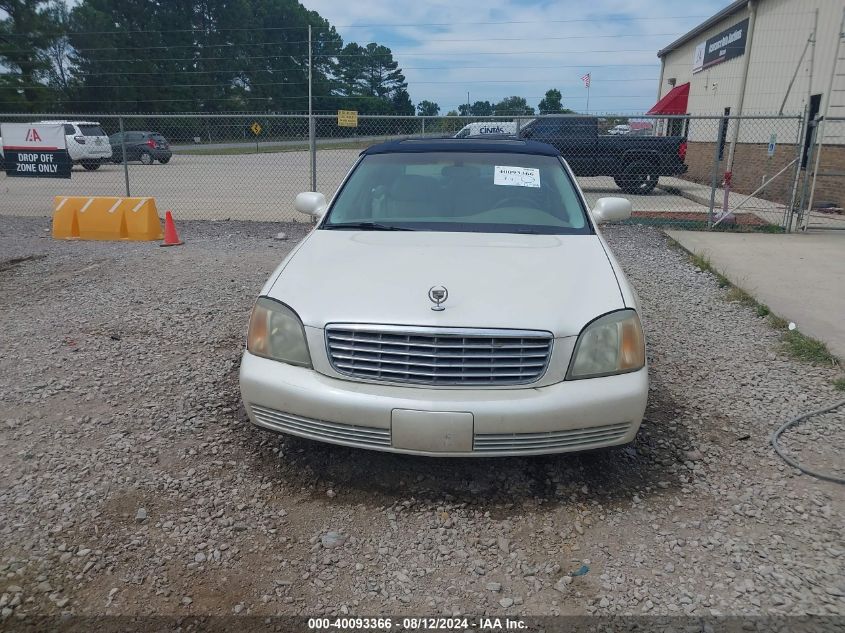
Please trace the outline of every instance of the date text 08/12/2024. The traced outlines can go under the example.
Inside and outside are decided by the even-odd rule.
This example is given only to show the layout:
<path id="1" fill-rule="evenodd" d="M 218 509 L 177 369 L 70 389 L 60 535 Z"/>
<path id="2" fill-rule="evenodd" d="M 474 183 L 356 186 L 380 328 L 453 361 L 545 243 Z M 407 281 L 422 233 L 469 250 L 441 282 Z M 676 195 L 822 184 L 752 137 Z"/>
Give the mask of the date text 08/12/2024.
<path id="1" fill-rule="evenodd" d="M 393 629 L 410 631 L 421 630 L 445 630 L 464 631 L 468 629 L 489 630 L 524 630 L 527 626 L 524 621 L 514 618 L 484 617 L 473 618 L 457 617 L 404 617 L 400 618 L 380 617 L 346 617 L 342 618 L 308 618 L 308 629 L 314 631 L 389 630 Z"/>

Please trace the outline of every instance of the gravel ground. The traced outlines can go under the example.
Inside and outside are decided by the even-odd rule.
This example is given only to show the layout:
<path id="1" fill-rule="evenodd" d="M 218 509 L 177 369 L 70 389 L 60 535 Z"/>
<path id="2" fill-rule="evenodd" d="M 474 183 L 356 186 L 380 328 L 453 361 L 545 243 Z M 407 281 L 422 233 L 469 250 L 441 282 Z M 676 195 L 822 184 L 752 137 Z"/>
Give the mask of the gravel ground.
<path id="1" fill-rule="evenodd" d="M 1 217 L 0 222 L 0 409 L 0 618 L 31 614 L 458 614 L 845 614 L 845 488 L 798 474 L 779 460 L 768 445 L 769 434 L 780 421 L 843 397 L 830 386 L 836 370 L 797 363 L 778 352 L 777 334 L 747 308 L 727 302 L 713 277 L 697 270 L 657 232 L 643 227 L 613 227 L 607 237 L 642 298 L 653 388 L 647 418 L 633 446 L 580 455 L 525 459 L 437 460 L 349 450 L 272 434 L 250 427 L 238 401 L 237 370 L 250 305 L 264 279 L 307 228 L 290 224 L 288 241 L 271 240 L 281 225 L 231 222 L 181 224 L 184 247 L 165 249 L 146 243 L 55 242 L 47 238 L 47 219 Z M 785 434 L 783 446 L 815 466 L 842 464 L 844 410 Z"/>

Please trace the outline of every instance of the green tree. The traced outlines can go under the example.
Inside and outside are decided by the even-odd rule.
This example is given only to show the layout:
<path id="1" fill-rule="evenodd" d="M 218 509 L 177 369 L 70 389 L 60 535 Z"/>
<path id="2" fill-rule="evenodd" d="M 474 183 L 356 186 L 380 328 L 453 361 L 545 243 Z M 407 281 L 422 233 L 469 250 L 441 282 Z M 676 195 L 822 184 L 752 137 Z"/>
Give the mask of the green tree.
<path id="1" fill-rule="evenodd" d="M 470 108 L 470 114 L 473 116 L 489 116 L 493 115 L 494 110 L 493 106 L 490 102 L 485 100 L 486 101 L 478 101 L 474 102 Z"/>
<path id="2" fill-rule="evenodd" d="M 499 116 L 532 115 L 535 113 L 534 108 L 528 105 L 525 98 L 516 96 L 511 96 L 503 99 L 494 106 L 494 115 Z"/>
<path id="3" fill-rule="evenodd" d="M 337 57 L 342 47 L 342 39 L 328 22 L 294 0 L 190 0 L 150 3 L 145 0 L 83 0 L 71 11 L 69 41 L 72 51 L 69 57 L 78 82 L 71 104 L 78 109 L 132 111 L 196 111 L 213 112 L 253 110 L 300 111 L 307 109 L 307 26 L 313 27 L 314 93 L 316 110 L 337 106 Z"/>
<path id="4" fill-rule="evenodd" d="M 539 102 L 538 109 L 540 114 L 544 114 L 557 113 L 561 112 L 563 108 L 562 103 L 562 93 L 557 89 L 550 89 L 545 93 L 545 97 Z"/>
<path id="5" fill-rule="evenodd" d="M 417 115 L 422 116 L 437 116 L 440 111 L 440 107 L 437 103 L 427 100 L 423 100 L 417 104 Z"/>
<path id="6" fill-rule="evenodd" d="M 405 78 L 393 57 L 390 48 L 374 43 L 370 43 L 363 47 L 354 42 L 346 45 L 340 53 L 338 64 L 342 88 L 348 96 L 368 96 L 389 99 L 399 91 L 407 89 Z"/>
<path id="7" fill-rule="evenodd" d="M 406 115 L 410 116 L 414 115 L 414 106 L 407 91 L 403 88 L 395 91 L 391 98 L 391 103 L 393 107 L 393 112 L 398 115 Z"/>
<path id="8" fill-rule="evenodd" d="M 46 85 L 51 67 L 49 48 L 59 35 L 56 13 L 57 6 L 54 2 L 42 0 L 0 0 L 0 34 L 0 110 L 26 109 L 33 112 L 42 109 L 52 100 L 52 90 Z"/>

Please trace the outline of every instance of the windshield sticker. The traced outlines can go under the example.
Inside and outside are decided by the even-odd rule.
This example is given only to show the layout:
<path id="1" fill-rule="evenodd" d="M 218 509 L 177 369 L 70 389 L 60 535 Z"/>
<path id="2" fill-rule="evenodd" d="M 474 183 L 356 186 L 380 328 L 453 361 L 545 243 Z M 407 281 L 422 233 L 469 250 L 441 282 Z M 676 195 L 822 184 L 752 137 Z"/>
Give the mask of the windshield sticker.
<path id="1" fill-rule="evenodd" d="M 510 166 L 500 166 L 496 165 L 494 173 L 494 185 L 515 186 L 538 188 L 540 187 L 540 173 L 538 168 L 530 168 Z"/>

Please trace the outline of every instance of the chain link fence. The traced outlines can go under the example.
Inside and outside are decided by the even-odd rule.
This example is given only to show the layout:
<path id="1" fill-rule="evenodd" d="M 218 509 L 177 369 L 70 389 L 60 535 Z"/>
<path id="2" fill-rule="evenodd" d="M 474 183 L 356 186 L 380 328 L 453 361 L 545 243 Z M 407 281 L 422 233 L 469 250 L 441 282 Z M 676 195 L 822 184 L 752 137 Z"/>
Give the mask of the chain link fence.
<path id="1" fill-rule="evenodd" d="M 76 143 L 71 158 L 77 161 L 70 180 L 1 177 L 0 214 L 50 216 L 56 196 L 154 196 L 160 211 L 171 209 L 177 218 L 210 220 L 309 221 L 293 209 L 295 194 L 313 187 L 331 197 L 364 147 L 385 140 L 410 138 L 510 136 L 555 144 L 573 168 L 590 204 L 604 196 L 626 196 L 635 208 L 633 222 L 692 229 L 783 231 L 792 218 L 812 218 L 811 225 L 840 221 L 845 192 L 845 120 L 828 120 L 818 169 L 812 168 L 817 126 L 806 126 L 801 116 L 683 116 L 439 117 L 359 115 L 355 127 L 340 126 L 336 115 L 314 115 L 312 139 L 308 114 L 148 115 L 0 115 L 0 122 L 66 121 L 71 126 L 83 121 L 101 127 L 110 157 L 84 158 L 97 139 L 79 137 L 80 127 L 68 128 L 68 145 Z M 799 213 L 812 200 L 827 205 L 824 213 Z"/>

